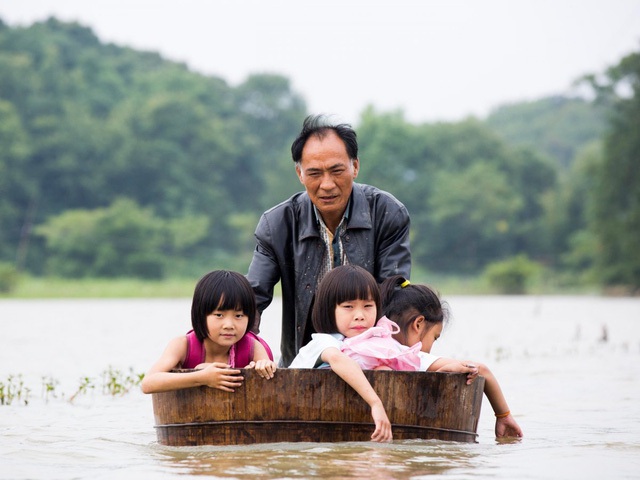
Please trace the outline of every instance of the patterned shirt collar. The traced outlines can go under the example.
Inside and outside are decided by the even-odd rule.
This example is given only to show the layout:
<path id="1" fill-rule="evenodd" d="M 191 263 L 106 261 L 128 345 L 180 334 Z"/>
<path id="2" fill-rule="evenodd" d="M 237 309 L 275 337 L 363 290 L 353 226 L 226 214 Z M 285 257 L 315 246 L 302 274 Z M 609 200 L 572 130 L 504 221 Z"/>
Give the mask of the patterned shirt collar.
<path id="1" fill-rule="evenodd" d="M 321 237 L 325 245 L 324 259 L 322 263 L 320 274 L 318 281 L 322 279 L 326 273 L 336 266 L 343 265 L 348 263 L 342 242 L 341 233 L 344 229 L 349 217 L 349 213 L 351 204 L 351 198 L 348 203 L 342 218 L 334 234 L 327 227 L 314 204 L 314 212 Z"/>

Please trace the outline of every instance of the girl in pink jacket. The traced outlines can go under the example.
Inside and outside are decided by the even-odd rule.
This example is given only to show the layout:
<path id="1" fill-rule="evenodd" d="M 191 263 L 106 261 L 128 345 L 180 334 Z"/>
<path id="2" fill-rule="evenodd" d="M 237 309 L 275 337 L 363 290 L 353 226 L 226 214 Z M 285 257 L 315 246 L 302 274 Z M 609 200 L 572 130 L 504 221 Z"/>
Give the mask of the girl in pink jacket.
<path id="1" fill-rule="evenodd" d="M 399 274 L 385 280 L 380 288 L 384 313 L 399 326 L 399 331 L 393 335 L 402 345 L 419 345 L 424 354 L 430 354 L 433 344 L 440 336 L 448 316 L 446 303 L 441 302 L 436 292 L 425 285 L 413 284 Z M 468 377 L 467 383 L 471 383 L 479 373 L 485 380 L 484 392 L 492 406 L 496 417 L 495 431 L 496 437 L 523 437 L 522 430 L 513 417 L 497 380 L 487 365 L 472 361 L 463 361 L 436 356 L 426 369 L 427 371 L 467 373 Z"/>

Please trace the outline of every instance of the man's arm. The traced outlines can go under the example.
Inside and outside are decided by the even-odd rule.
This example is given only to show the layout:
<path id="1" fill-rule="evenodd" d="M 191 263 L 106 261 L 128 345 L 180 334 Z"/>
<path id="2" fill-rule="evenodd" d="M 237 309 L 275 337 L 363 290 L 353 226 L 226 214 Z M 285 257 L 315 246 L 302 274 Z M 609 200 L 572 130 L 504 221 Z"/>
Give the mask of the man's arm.
<path id="1" fill-rule="evenodd" d="M 410 230 L 410 218 L 408 212 L 404 206 L 400 204 L 397 210 L 383 215 L 376 227 L 378 230 L 376 234 L 378 237 L 378 249 L 375 255 L 376 261 L 376 279 L 380 282 L 393 275 L 401 275 L 406 278 L 410 278 L 411 270 L 411 258 L 409 234 Z"/>
<path id="2" fill-rule="evenodd" d="M 270 243 L 271 237 L 269 227 L 264 214 L 255 230 L 256 245 L 247 275 L 247 277 L 256 295 L 258 311 L 260 315 L 270 304 L 273 298 L 274 287 L 280 279 L 281 274 L 277 259 Z M 253 331 L 259 332 L 260 317 Z"/>

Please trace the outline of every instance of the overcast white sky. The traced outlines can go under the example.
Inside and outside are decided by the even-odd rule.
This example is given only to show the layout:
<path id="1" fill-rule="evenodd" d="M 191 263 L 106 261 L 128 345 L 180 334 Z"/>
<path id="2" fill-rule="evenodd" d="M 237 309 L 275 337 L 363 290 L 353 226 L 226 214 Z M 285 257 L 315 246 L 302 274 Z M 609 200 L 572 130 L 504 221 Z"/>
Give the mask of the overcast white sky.
<path id="1" fill-rule="evenodd" d="M 304 97 L 311 111 L 335 114 L 357 125 L 361 110 L 370 103 L 380 111 L 403 109 L 409 121 L 424 122 L 461 119 L 469 115 L 484 116 L 493 108 L 504 103 L 537 99 L 550 94 L 570 92 L 572 82 L 583 74 L 601 72 L 626 54 L 640 50 L 640 0 L 363 0 L 323 1 L 287 0 L 3 0 L 0 4 L 0 18 L 9 25 L 26 25 L 53 16 L 66 21 L 76 21 L 91 28 L 103 41 L 161 53 L 165 58 L 186 63 L 195 71 L 220 76 L 234 86 L 251 73 L 278 73 L 290 77 L 294 89 Z"/>

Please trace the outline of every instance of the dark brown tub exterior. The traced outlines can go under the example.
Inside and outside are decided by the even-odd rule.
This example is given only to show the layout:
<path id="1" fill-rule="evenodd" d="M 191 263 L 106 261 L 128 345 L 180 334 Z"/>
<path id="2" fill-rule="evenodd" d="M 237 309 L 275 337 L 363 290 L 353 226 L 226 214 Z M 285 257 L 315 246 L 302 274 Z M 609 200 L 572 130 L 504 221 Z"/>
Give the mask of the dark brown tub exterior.
<path id="1" fill-rule="evenodd" d="M 207 387 L 199 387 L 152 394 L 157 437 L 160 444 L 172 446 L 227 445 L 285 442 L 328 442 L 369 441 L 374 429 L 370 408 L 354 390 L 329 369 L 279 369 L 272 380 L 261 379 L 252 369 L 244 371 L 245 380 L 242 387 L 231 393 Z M 383 402 L 392 425 L 394 440 L 409 439 L 434 439 L 464 442 L 475 442 L 483 395 L 484 380 L 481 376 L 471 385 L 466 385 L 466 375 L 426 372 L 364 371 L 366 375 Z"/>

